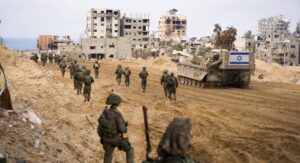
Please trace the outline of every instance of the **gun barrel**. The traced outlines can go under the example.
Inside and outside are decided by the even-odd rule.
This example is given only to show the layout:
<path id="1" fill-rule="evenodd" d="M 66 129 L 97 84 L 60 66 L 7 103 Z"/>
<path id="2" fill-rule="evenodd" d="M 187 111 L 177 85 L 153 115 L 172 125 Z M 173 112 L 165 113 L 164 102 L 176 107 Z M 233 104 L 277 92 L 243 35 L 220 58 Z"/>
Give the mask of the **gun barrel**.
<path id="1" fill-rule="evenodd" d="M 149 136 L 150 129 L 149 131 L 148 120 L 147 109 L 144 105 L 143 107 L 144 122 L 145 128 L 145 132 L 147 145 L 146 154 L 146 158 L 148 159 L 150 158 L 149 155 L 151 151 L 150 134 Z"/>

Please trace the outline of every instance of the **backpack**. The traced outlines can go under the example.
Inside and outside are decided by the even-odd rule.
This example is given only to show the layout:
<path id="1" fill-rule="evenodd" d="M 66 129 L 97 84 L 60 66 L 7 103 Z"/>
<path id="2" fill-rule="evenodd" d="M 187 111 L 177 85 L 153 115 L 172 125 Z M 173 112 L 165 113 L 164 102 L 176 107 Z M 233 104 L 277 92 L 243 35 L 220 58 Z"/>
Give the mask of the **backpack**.
<path id="1" fill-rule="evenodd" d="M 169 86 L 174 86 L 175 84 L 174 78 L 170 77 L 167 81 L 169 82 L 167 82 Z"/>
<path id="2" fill-rule="evenodd" d="M 100 116 L 98 120 L 98 129 L 97 127 L 98 135 L 101 137 L 103 137 L 103 135 L 112 134 L 118 134 L 117 124 L 116 123 L 115 119 L 115 115 L 114 111 L 108 110 L 110 109 L 105 109 L 101 115 Z"/>
<path id="3" fill-rule="evenodd" d="M 94 64 L 94 68 L 97 69 L 100 67 L 99 64 Z"/>
<path id="4" fill-rule="evenodd" d="M 60 68 L 66 68 L 66 64 L 63 62 L 60 63 Z"/>
<path id="5" fill-rule="evenodd" d="M 82 72 L 77 72 L 76 75 L 76 79 L 80 81 L 82 81 L 84 76 Z"/>
<path id="6" fill-rule="evenodd" d="M 125 76 L 129 76 L 131 73 L 131 71 L 129 70 L 125 70 L 124 73 Z"/>
<path id="7" fill-rule="evenodd" d="M 143 71 L 141 72 L 140 73 L 140 77 L 144 79 L 148 78 L 147 77 L 147 73 L 148 75 L 147 71 Z"/>
<path id="8" fill-rule="evenodd" d="M 91 76 L 87 76 L 86 78 L 85 76 L 84 83 L 86 85 L 91 85 L 92 83 L 92 77 Z"/>

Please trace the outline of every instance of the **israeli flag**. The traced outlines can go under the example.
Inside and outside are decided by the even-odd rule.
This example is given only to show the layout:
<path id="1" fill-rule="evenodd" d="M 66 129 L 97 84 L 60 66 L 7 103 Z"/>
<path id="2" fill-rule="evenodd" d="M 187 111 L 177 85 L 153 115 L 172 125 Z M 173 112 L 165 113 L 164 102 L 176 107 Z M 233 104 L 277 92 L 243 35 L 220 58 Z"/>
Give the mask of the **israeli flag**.
<path id="1" fill-rule="evenodd" d="M 229 64 L 232 65 L 248 65 L 249 63 L 249 52 L 230 52 Z"/>

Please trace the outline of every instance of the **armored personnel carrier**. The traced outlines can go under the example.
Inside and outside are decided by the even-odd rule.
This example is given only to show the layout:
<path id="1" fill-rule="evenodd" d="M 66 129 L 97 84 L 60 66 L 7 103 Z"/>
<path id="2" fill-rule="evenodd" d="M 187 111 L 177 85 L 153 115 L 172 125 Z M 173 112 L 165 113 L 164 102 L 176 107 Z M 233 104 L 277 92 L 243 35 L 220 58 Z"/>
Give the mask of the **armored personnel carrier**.
<path id="1" fill-rule="evenodd" d="M 201 56 L 194 56 L 192 60 L 188 60 L 181 62 L 177 64 L 178 73 L 178 77 L 179 83 L 189 85 L 197 86 L 201 87 L 212 86 L 230 86 L 243 88 L 249 86 L 250 80 L 251 71 L 254 71 L 255 67 L 254 61 L 255 62 L 254 56 L 251 52 L 235 51 L 228 51 L 224 49 L 213 49 L 212 51 L 208 52 Z"/>

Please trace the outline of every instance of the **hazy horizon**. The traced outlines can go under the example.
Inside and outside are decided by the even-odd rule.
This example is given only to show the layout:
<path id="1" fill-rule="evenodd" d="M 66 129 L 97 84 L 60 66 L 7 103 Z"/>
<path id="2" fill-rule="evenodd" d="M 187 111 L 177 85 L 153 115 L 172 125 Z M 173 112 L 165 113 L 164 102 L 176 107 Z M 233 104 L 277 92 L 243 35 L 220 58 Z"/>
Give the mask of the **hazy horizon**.
<path id="1" fill-rule="evenodd" d="M 217 0 L 192 0 L 188 1 L 170 0 L 153 0 L 149 1 L 131 0 L 124 1 L 118 0 L 105 1 L 99 0 L 89 0 L 85 1 L 77 0 L 29 0 L 25 1 L 21 0 L 0 1 L 0 19 L 2 22 L 0 25 L 0 36 L 7 38 L 36 38 L 41 34 L 60 35 L 70 35 L 73 40 L 78 40 L 81 34 L 83 34 L 85 29 L 85 21 L 87 13 L 91 8 L 104 8 L 119 9 L 128 16 L 138 13 L 149 14 L 150 18 L 150 31 L 157 31 L 159 16 L 163 15 L 170 9 L 175 8 L 179 10 L 178 14 L 182 14 L 187 16 L 187 33 L 188 37 L 198 37 L 211 35 L 215 23 L 219 23 L 224 28 L 230 26 L 234 26 L 238 31 L 238 36 L 242 36 L 247 30 L 251 30 L 255 34 L 257 30 L 257 23 L 259 19 L 272 16 L 283 15 L 291 20 L 290 31 L 292 32 L 296 29 L 296 24 L 300 19 L 300 11 L 299 13 L 300 4 L 300 0 L 287 0 L 283 2 L 282 0 L 254 0 L 250 1 L 230 0 L 223 1 Z"/>

